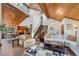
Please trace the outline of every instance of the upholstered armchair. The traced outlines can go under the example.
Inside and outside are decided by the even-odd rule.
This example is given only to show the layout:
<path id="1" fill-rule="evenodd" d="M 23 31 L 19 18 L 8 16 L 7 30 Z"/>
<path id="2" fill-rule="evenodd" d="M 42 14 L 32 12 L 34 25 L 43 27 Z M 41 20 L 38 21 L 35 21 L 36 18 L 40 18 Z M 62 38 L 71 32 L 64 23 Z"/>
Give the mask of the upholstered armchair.
<path id="1" fill-rule="evenodd" d="M 35 39 L 33 39 L 27 34 L 23 34 L 25 35 L 20 35 L 19 40 L 19 44 L 26 48 L 27 48 L 33 45 L 34 43 L 35 45 Z"/>
<path id="2" fill-rule="evenodd" d="M 36 43 L 35 39 L 31 38 L 29 38 L 29 39 L 24 41 L 24 47 L 27 48 L 32 46 L 35 45 L 35 41 Z"/>

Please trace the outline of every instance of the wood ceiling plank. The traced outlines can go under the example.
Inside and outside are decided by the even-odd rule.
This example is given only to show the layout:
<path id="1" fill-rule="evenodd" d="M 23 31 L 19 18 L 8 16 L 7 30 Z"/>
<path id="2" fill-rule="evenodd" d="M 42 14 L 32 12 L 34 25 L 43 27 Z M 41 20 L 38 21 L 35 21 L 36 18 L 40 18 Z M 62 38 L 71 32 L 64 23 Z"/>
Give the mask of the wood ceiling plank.
<path id="1" fill-rule="evenodd" d="M 65 17 L 66 13 L 67 15 L 70 11 L 71 10 L 77 5 L 71 4 L 58 4 L 55 3 L 51 4 L 46 4 L 49 14 L 50 18 L 52 18 L 60 21 Z M 62 10 L 58 11 L 61 13 L 57 13 L 57 12 L 60 8 Z M 59 14 L 62 13 L 63 12 L 63 14 Z"/>
<path id="2" fill-rule="evenodd" d="M 79 4 L 67 15 L 65 16 L 67 17 L 75 20 L 79 20 Z"/>
<path id="3" fill-rule="evenodd" d="M 79 9 L 78 8 L 76 9 L 76 6 L 79 5 L 79 4 L 76 4 L 76 3 L 45 3 L 45 4 L 42 4 L 43 7 L 42 7 L 42 9 L 46 15 L 48 17 L 59 21 L 62 21 L 65 17 L 73 18 L 73 19 L 79 19 L 79 16 L 78 16 L 79 15 L 79 12 L 78 12 Z M 41 3 L 40 3 L 41 4 Z M 79 7 L 79 6 L 78 7 Z M 76 10 L 75 9 L 76 9 Z M 75 16 L 76 15 L 76 16 Z"/>
<path id="4" fill-rule="evenodd" d="M 2 7 L 2 11 L 3 15 L 2 13 L 3 20 L 3 24 L 8 24 L 13 25 L 11 24 L 17 25 L 21 23 L 27 16 L 28 18 L 28 15 L 26 15 L 20 11 L 15 9 L 15 8 L 10 7 L 12 6 L 6 6 L 6 4 L 3 4 Z"/>

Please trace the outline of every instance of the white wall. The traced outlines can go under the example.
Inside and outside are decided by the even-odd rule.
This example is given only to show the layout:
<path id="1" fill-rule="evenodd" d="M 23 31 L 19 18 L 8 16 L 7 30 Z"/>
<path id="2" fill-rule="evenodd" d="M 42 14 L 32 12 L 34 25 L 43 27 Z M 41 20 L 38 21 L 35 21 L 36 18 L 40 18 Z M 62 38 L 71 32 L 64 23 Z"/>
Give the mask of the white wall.
<path id="1" fill-rule="evenodd" d="M 43 20 L 43 25 L 46 25 L 45 21 L 48 20 L 48 19 L 44 13 L 42 14 Z"/>
<path id="2" fill-rule="evenodd" d="M 33 9 L 29 9 L 29 17 L 24 20 L 24 21 L 19 24 L 19 26 L 29 26 L 27 25 L 32 24 L 32 37 L 33 37 L 37 29 L 39 28 L 41 19 L 42 13 L 39 11 Z"/>
<path id="3" fill-rule="evenodd" d="M 30 10 L 30 17 L 32 20 L 32 37 L 33 37 L 40 24 L 41 18 L 41 13 L 38 11 L 31 9 Z"/>
<path id="4" fill-rule="evenodd" d="M 50 35 L 55 34 L 61 34 L 61 24 L 63 24 L 59 21 L 57 21 L 53 19 L 47 19 L 44 23 L 44 25 L 48 25 L 48 29 L 47 34 L 49 35 L 52 34 Z M 52 26 L 53 29 L 52 30 L 50 29 Z"/>
<path id="5" fill-rule="evenodd" d="M 77 25 L 79 29 L 79 22 L 79 21 L 71 20 L 73 19 L 64 18 L 63 22 L 64 24 L 64 30 L 65 36 L 68 35 L 74 35 L 75 36 L 74 26 L 73 29 L 69 30 L 67 30 L 66 24 L 68 24 Z M 77 30 L 77 38 L 79 34 L 79 30 L 78 28 Z"/>
<path id="6" fill-rule="evenodd" d="M 32 19 L 29 17 L 27 18 L 18 25 L 21 26 L 29 26 L 27 25 L 32 24 Z"/>
<path id="7" fill-rule="evenodd" d="M 1 7 L 1 2 L 0 4 L 0 26 L 2 23 L 2 13 L 1 10 L 2 12 Z M 0 30 L 0 45 L 1 43 L 1 38 L 2 34 L 1 36 L 2 32 Z"/>
<path id="8" fill-rule="evenodd" d="M 0 5 L 0 26 L 2 24 L 1 13 L 1 2 Z"/>

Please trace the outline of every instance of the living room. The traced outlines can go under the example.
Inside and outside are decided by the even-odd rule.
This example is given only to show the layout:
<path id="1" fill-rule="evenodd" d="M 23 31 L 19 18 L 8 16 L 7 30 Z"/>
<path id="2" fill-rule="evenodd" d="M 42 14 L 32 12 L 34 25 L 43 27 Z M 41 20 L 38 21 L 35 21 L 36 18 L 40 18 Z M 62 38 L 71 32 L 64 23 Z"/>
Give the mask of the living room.
<path id="1" fill-rule="evenodd" d="M 3 56 L 79 56 L 79 41 L 78 37 L 79 31 L 79 23 L 78 18 L 79 20 L 78 15 L 79 15 L 78 10 L 79 6 L 78 6 L 79 4 L 63 4 L 59 3 L 61 4 L 57 4 L 51 3 L 53 4 L 45 3 L 41 4 L 43 3 L 2 3 L 0 6 L 0 7 L 2 10 L 2 16 L 0 22 L 1 22 L 0 25 L 0 37 L 1 35 L 0 43 L 1 41 L 0 46 L 0 55 Z M 67 14 L 68 12 L 68 16 Z"/>

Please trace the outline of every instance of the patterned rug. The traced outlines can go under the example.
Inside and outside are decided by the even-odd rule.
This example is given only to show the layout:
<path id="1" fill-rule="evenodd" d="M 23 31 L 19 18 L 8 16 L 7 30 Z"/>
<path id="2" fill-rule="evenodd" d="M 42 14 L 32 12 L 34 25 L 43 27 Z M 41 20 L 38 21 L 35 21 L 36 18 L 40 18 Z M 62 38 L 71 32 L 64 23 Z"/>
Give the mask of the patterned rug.
<path id="1" fill-rule="evenodd" d="M 43 45 L 35 45 L 25 50 L 24 53 L 29 56 L 68 56 L 66 54 L 61 52 L 48 50 L 43 48 Z"/>

